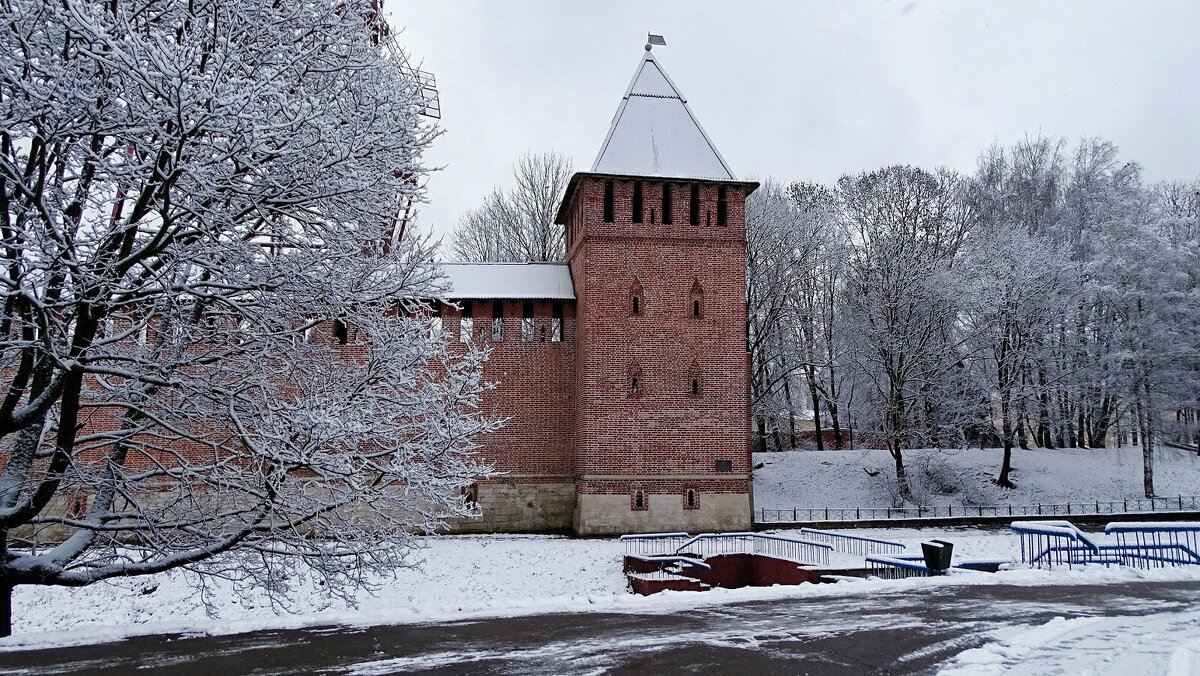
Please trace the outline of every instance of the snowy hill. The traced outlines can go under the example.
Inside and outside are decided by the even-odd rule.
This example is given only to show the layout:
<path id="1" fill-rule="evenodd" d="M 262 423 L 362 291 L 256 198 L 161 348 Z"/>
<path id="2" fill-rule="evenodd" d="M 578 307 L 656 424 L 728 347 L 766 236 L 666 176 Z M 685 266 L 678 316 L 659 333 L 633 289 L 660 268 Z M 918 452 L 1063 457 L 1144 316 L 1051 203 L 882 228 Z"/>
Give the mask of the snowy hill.
<path id="1" fill-rule="evenodd" d="M 1006 491 L 994 484 L 1003 452 L 997 449 L 905 450 L 905 463 L 914 498 L 910 504 L 935 505 L 987 505 L 1052 503 L 1069 501 L 1114 500 L 1142 497 L 1142 460 L 1140 448 L 1103 449 L 1013 450 L 1013 480 L 1018 488 Z M 852 451 L 798 451 L 754 454 L 754 463 L 764 465 L 754 473 L 755 507 L 769 509 L 836 507 L 900 506 L 895 500 L 894 462 L 886 450 L 856 450 Z M 1155 456 L 1155 487 L 1159 496 L 1200 495 L 1200 456 L 1164 447 Z"/>

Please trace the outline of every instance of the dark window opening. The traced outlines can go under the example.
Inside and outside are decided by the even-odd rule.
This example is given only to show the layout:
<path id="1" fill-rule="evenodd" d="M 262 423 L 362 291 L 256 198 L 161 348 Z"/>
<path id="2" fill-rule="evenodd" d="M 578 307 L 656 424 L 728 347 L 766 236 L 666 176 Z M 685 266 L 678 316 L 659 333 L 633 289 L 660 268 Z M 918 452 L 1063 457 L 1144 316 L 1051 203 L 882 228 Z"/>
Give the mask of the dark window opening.
<path id="1" fill-rule="evenodd" d="M 334 321 L 333 329 L 335 340 L 340 344 L 346 344 L 348 341 L 348 326 L 346 322 L 340 318 Z"/>
<path id="2" fill-rule="evenodd" d="M 645 497 L 643 491 L 639 490 L 634 492 L 633 500 L 633 504 L 634 508 L 638 510 L 645 509 Z"/>
<path id="3" fill-rule="evenodd" d="M 712 224 L 712 214 L 711 210 L 706 210 L 706 220 L 705 225 L 707 226 L 711 226 Z"/>
<path id="4" fill-rule="evenodd" d="M 561 342 L 563 339 L 563 305 L 560 301 L 553 304 L 553 315 L 551 333 L 551 342 Z"/>
<path id="5" fill-rule="evenodd" d="M 498 300 L 493 302 L 492 325 L 492 342 L 503 342 L 503 302 Z"/>
<path id="6" fill-rule="evenodd" d="M 686 493 L 686 508 L 691 509 L 695 509 L 697 505 L 696 502 L 696 491 L 693 489 L 688 489 Z"/>
<path id="7" fill-rule="evenodd" d="M 633 186 L 632 207 L 632 223 L 643 223 L 643 206 L 642 181 L 635 181 Z"/>
<path id="8" fill-rule="evenodd" d="M 635 396 L 640 393 L 640 385 L 639 380 L 636 376 L 631 379 L 630 394 Z"/>
<path id="9" fill-rule="evenodd" d="M 655 224 L 656 222 L 656 211 L 653 207 L 650 210 L 650 218 L 649 220 L 651 224 Z"/>
<path id="10" fill-rule="evenodd" d="M 691 394 L 695 396 L 699 394 L 699 379 L 691 379 Z"/>
<path id="11" fill-rule="evenodd" d="M 663 187 L 661 211 L 662 215 L 662 223 L 669 226 L 672 222 L 672 187 L 670 183 L 664 183 Z"/>
<path id="12" fill-rule="evenodd" d="M 470 341 L 473 333 L 473 307 L 471 301 L 465 301 L 462 305 L 460 320 L 460 330 L 459 341 L 465 343 Z"/>
<path id="13" fill-rule="evenodd" d="M 614 211 L 613 180 L 606 180 L 604 188 L 603 217 L 604 222 L 609 223 L 614 222 Z"/>
<path id="14" fill-rule="evenodd" d="M 699 216 L 700 204 L 699 193 L 700 191 L 698 183 L 691 186 L 690 209 L 690 224 L 697 227 L 699 224 Z"/>
<path id="15" fill-rule="evenodd" d="M 534 329 L 533 302 L 523 302 L 522 337 L 523 342 L 532 342 L 534 338 Z"/>
<path id="16" fill-rule="evenodd" d="M 700 300 L 693 300 L 692 307 L 692 316 L 698 319 L 701 315 L 700 310 Z"/>
<path id="17" fill-rule="evenodd" d="M 633 295 L 632 300 L 632 314 L 636 315 L 640 314 L 640 306 L 639 297 Z"/>
<path id="18" fill-rule="evenodd" d="M 727 208 L 726 195 L 727 191 L 726 187 L 719 187 L 718 191 L 717 210 L 717 226 L 725 226 L 727 219 Z"/>
<path id="19" fill-rule="evenodd" d="M 714 470 L 718 472 L 732 472 L 733 468 L 732 460 L 724 459 L 714 460 Z"/>

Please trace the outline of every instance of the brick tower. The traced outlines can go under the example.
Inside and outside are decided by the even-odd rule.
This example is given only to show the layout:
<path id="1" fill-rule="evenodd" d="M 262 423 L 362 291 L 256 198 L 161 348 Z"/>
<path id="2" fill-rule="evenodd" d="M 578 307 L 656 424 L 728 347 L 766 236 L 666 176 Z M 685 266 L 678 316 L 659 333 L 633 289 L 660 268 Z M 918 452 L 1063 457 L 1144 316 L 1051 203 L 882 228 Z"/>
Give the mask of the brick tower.
<path id="1" fill-rule="evenodd" d="M 577 300 L 575 451 L 576 491 L 574 530 L 582 535 L 685 530 L 692 532 L 749 529 L 752 512 L 745 284 L 746 266 L 745 199 L 759 184 L 737 180 L 698 122 L 683 97 L 647 46 L 591 170 L 572 176 L 556 220 L 566 227 L 568 260 Z"/>

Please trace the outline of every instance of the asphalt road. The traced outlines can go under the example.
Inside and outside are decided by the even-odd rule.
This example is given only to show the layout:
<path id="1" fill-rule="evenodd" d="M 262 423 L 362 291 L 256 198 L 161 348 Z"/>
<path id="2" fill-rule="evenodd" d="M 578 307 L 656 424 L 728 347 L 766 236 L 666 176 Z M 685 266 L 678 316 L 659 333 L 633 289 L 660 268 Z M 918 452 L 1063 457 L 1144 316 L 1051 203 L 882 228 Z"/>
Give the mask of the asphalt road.
<path id="1" fill-rule="evenodd" d="M 1130 616 L 1200 608 L 1200 582 L 1024 587 L 1001 585 L 940 587 L 916 591 L 720 605 L 674 614 L 563 614 L 437 624 L 266 631 L 227 636 L 154 635 L 99 645 L 0 653 L 0 673 L 176 674 L 309 673 L 364 674 L 404 673 L 453 674 L 731 673 L 764 676 L 772 674 L 927 674 L 952 656 L 990 640 L 993 632 L 1002 627 L 1043 624 L 1055 617 Z"/>

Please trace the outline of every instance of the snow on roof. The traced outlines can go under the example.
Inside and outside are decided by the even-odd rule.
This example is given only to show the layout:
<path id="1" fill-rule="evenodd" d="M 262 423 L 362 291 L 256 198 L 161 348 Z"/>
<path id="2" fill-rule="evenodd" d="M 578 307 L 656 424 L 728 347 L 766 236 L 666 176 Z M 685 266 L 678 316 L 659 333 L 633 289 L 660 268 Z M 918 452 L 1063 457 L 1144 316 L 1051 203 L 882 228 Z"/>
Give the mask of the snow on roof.
<path id="1" fill-rule="evenodd" d="M 574 300 L 575 296 L 569 267 L 564 263 L 443 263 L 441 267 L 448 279 L 451 288 L 442 296 L 448 299 L 559 299 Z"/>
<path id="2" fill-rule="evenodd" d="M 617 111 L 601 149 L 591 169 L 592 173 L 736 181 L 734 175 L 702 128 L 677 88 L 659 64 L 651 51 L 646 51 L 636 70 L 625 96 Z"/>

